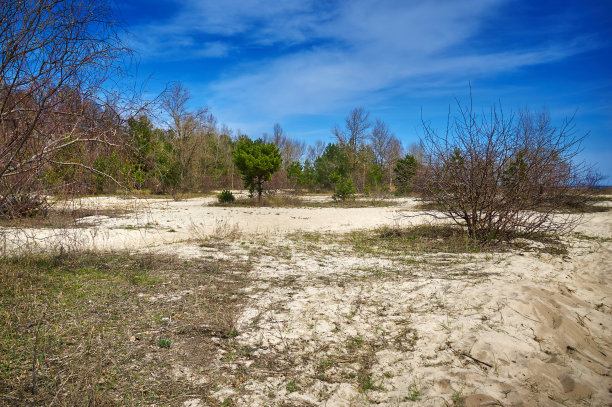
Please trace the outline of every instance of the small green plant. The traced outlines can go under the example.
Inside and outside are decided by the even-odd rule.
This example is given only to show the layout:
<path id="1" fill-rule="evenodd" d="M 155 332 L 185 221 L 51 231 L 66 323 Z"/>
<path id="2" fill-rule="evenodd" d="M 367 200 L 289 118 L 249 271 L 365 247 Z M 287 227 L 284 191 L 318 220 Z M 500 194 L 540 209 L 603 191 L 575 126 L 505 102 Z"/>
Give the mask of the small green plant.
<path id="1" fill-rule="evenodd" d="M 171 343 L 170 339 L 165 338 L 161 338 L 157 341 L 157 345 L 161 348 L 170 348 Z"/>
<path id="2" fill-rule="evenodd" d="M 238 331 L 234 329 L 231 329 L 226 332 L 225 331 L 225 336 L 228 337 L 235 337 L 239 335 L 239 333 Z"/>
<path id="3" fill-rule="evenodd" d="M 217 196 L 219 203 L 232 203 L 236 201 L 235 197 L 231 191 L 227 190 L 223 190 L 222 192 L 217 195 Z"/>
<path id="4" fill-rule="evenodd" d="M 296 392 L 299 391 L 299 387 L 297 385 L 294 381 L 289 381 L 286 386 L 286 389 L 288 393 Z"/>
<path id="5" fill-rule="evenodd" d="M 464 403 L 463 402 L 462 397 L 463 395 L 461 390 L 457 390 L 459 391 L 456 391 L 452 394 L 451 399 L 453 403 L 454 406 L 463 406 Z"/>
<path id="6" fill-rule="evenodd" d="M 351 351 L 356 349 L 360 347 L 365 343 L 364 338 L 358 335 L 350 338 L 346 345 L 348 350 Z"/>
<path id="7" fill-rule="evenodd" d="M 382 386 L 378 385 L 375 384 L 371 374 L 363 374 L 358 376 L 359 385 L 360 389 L 365 392 L 365 391 L 374 390 L 383 390 Z"/>
<path id="8" fill-rule="evenodd" d="M 411 384 L 408 390 L 408 395 L 406 396 L 407 400 L 413 401 L 417 401 L 421 400 L 421 393 L 415 383 Z"/>

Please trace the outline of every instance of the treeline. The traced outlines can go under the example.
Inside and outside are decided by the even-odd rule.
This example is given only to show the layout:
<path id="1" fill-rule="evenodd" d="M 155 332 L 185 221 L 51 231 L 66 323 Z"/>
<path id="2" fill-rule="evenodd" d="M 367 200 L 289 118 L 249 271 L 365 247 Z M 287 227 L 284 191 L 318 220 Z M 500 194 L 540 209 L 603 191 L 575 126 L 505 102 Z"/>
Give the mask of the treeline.
<path id="1" fill-rule="evenodd" d="M 187 106 L 190 99 L 189 91 L 180 84 L 175 84 L 160 99 L 161 114 L 141 113 L 122 122 L 119 117 L 105 127 L 114 129 L 115 139 L 106 143 L 76 143 L 63 149 L 57 157 L 57 162 L 71 162 L 71 165 L 49 165 L 42 173 L 40 189 L 83 194 L 116 193 L 122 189 L 146 191 L 156 194 L 199 193 L 223 189 L 240 189 L 244 187 L 241 176 L 234 163 L 234 152 L 241 135 L 219 124 L 207 108 L 191 110 Z M 415 158 L 410 155 L 403 159 L 403 145 L 380 118 L 370 121 L 368 112 L 361 108 L 355 108 L 345 119 L 344 126 L 335 126 L 332 131 L 335 141 L 326 145 L 321 140 L 312 145 L 289 137 L 279 124 L 274 125 L 272 134 L 263 133 L 262 142 L 273 143 L 278 149 L 282 158 L 281 167 L 266 184 L 266 190 L 290 189 L 317 192 L 332 192 L 343 199 L 355 193 L 381 194 L 393 191 L 404 193 L 410 191 L 409 183 L 416 166 Z"/>

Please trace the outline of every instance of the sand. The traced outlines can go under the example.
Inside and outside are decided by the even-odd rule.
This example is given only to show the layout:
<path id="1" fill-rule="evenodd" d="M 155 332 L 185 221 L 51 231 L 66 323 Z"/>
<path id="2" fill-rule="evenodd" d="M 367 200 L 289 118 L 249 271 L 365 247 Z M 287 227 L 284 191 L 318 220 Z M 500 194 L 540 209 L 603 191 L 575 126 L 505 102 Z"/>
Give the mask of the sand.
<path id="1" fill-rule="evenodd" d="M 257 284 L 245 293 L 250 299 L 238 321 L 238 341 L 256 350 L 256 357 L 269 357 L 287 368 L 277 369 L 244 383 L 243 393 L 232 387 L 218 389 L 214 396 L 221 402 L 230 396 L 243 406 L 279 405 L 356 406 L 376 404 L 383 406 L 439 406 L 462 402 L 466 405 L 543 406 L 579 405 L 592 406 L 612 405 L 612 298 L 612 211 L 586 215 L 576 231 L 590 238 L 568 237 L 569 253 L 562 256 L 530 251 L 471 255 L 431 255 L 422 263 L 381 255 L 364 255 L 333 244 L 308 244 L 298 237 L 301 232 L 342 232 L 388 225 L 418 224 L 429 219 L 415 211 L 410 218 L 403 215 L 416 204 L 412 199 L 397 200 L 395 206 L 379 208 L 227 208 L 208 206 L 215 198 L 202 198 L 180 201 L 107 198 L 87 198 L 79 204 L 95 208 L 131 209 L 135 212 L 114 218 L 99 216 L 80 221 L 97 225 L 61 231 L 46 229 L 5 232 L 5 251 L 58 248 L 75 249 L 150 251 L 195 258 L 233 257 L 250 259 Z M 200 245 L 204 240 L 234 238 L 222 246 Z M 202 403 L 194 397 L 183 405 L 197 406 Z M 249 360 L 237 361 L 237 367 L 248 368 Z M 360 385 L 367 372 L 372 384 Z M 190 371 L 191 366 L 177 366 L 177 372 Z M 287 386 L 288 381 L 295 382 L 297 390 Z M 185 374 L 177 373 L 177 380 L 185 380 Z"/>

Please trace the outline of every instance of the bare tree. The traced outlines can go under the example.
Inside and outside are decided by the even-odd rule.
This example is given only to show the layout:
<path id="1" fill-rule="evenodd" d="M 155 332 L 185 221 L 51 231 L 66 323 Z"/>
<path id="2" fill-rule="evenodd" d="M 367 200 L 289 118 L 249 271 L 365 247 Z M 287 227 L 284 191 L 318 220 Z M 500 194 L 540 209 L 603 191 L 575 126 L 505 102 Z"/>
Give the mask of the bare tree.
<path id="1" fill-rule="evenodd" d="M 196 156 L 204 147 L 204 141 L 203 134 L 207 133 L 214 126 L 215 120 L 213 116 L 209 113 L 208 108 L 201 108 L 194 110 L 190 110 L 188 106 L 191 96 L 188 90 L 180 82 L 174 84 L 167 89 L 161 99 L 161 104 L 162 108 L 169 117 L 168 127 L 173 133 L 173 142 L 180 169 L 180 180 L 179 184 L 185 187 L 185 179 L 189 168 L 192 164 Z"/>
<path id="2" fill-rule="evenodd" d="M 444 216 L 466 227 L 471 237 L 482 240 L 505 238 L 515 233 L 532 234 L 538 232 L 562 233 L 571 230 L 579 220 L 577 216 L 560 213 L 559 209 L 569 201 L 584 200 L 588 198 L 588 188 L 595 184 L 597 177 L 585 164 L 575 160 L 584 136 L 576 135 L 571 118 L 566 120 L 558 127 L 552 125 L 547 112 L 533 113 L 526 110 L 515 115 L 505 116 L 501 108 L 493 107 L 488 115 L 480 116 L 475 113 L 471 105 L 466 107 L 458 103 L 458 114 L 448 124 L 446 132 L 440 136 L 427 122 L 423 122 L 424 136 L 422 143 L 424 159 L 416 181 L 416 188 L 426 200 L 432 201 L 440 207 Z"/>
<path id="3" fill-rule="evenodd" d="M 333 133 L 340 145 L 347 148 L 355 156 L 359 148 L 368 137 L 368 131 L 372 125 L 369 121 L 369 113 L 362 106 L 351 110 L 345 120 L 345 127 L 343 128 L 336 126 L 332 129 Z"/>
<path id="4" fill-rule="evenodd" d="M 286 169 L 293 161 L 301 161 L 306 151 L 306 143 L 290 138 L 278 123 L 275 123 L 272 141 L 280 150 L 283 162 L 283 168 Z"/>
<path id="5" fill-rule="evenodd" d="M 344 151 L 349 161 L 351 176 L 354 183 L 358 190 L 363 191 L 364 188 L 370 150 L 366 147 L 364 142 L 368 139 L 369 135 L 368 130 L 372 127 L 369 118 L 369 113 L 362 106 L 351 110 L 344 120 L 346 125 L 342 128 L 336 125 L 331 131 L 337 140 L 339 145 Z"/>
<path id="6" fill-rule="evenodd" d="M 402 149 L 401 143 L 391 131 L 388 125 L 382 120 L 377 118 L 372 129 L 370 136 L 372 150 L 375 156 L 376 164 L 380 166 L 384 173 L 390 186 L 392 185 L 393 173 L 393 168 L 398 159 L 401 157 Z"/>
<path id="7" fill-rule="evenodd" d="M 418 163 L 422 163 L 424 160 L 424 154 L 422 145 L 419 143 L 411 143 L 408 148 L 407 151 L 409 155 L 413 156 Z"/>
<path id="8" fill-rule="evenodd" d="M 95 170 L 86 163 L 66 157 L 59 158 L 58 153 L 82 143 L 100 143 L 113 144 L 117 139 L 116 113 L 106 97 L 108 80 L 116 76 L 120 68 L 120 63 L 127 50 L 121 43 L 116 22 L 113 17 L 110 2 L 105 0 L 82 1 L 28 0 L 0 1 L 0 167 L 0 216 L 16 217 L 28 213 L 20 213 L 24 201 L 41 202 L 39 173 L 50 166 L 74 166 Z"/>
<path id="9" fill-rule="evenodd" d="M 309 145 L 307 151 L 306 158 L 310 163 L 314 163 L 318 157 L 320 157 L 323 153 L 325 149 L 326 145 L 323 141 L 317 139 L 314 145 Z"/>

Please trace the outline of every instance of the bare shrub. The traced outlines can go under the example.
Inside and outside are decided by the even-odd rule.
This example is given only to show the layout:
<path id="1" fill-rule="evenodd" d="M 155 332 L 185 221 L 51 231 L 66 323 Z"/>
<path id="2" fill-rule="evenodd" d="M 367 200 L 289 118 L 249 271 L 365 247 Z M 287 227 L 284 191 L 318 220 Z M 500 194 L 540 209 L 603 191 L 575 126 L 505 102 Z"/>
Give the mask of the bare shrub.
<path id="1" fill-rule="evenodd" d="M 214 245 L 229 243 L 239 239 L 242 234 L 239 227 L 236 223 L 232 223 L 229 219 L 216 219 L 215 224 L 213 229 L 209 231 L 203 224 L 196 224 L 194 221 L 190 226 L 190 234 L 193 240 L 203 245 Z"/>
<path id="2" fill-rule="evenodd" d="M 421 142 L 424 156 L 423 162 L 415 181 L 415 188 L 426 202 L 440 209 L 442 216 L 466 227 L 470 236 L 479 240 L 509 238 L 518 232 L 523 236 L 543 232 L 558 234 L 568 232 L 581 220 L 579 216 L 560 213 L 559 208 L 571 202 L 576 204 L 587 200 L 591 189 L 600 178 L 584 163 L 575 161 L 585 135 L 577 135 L 571 117 L 557 127 L 552 124 L 549 114 L 545 111 L 534 113 L 526 109 L 506 117 L 501 107 L 492 107 L 488 114 L 477 115 L 471 104 L 466 107 L 457 101 L 457 114 L 448 120 L 446 133 L 440 134 L 423 120 L 424 136 Z"/>

